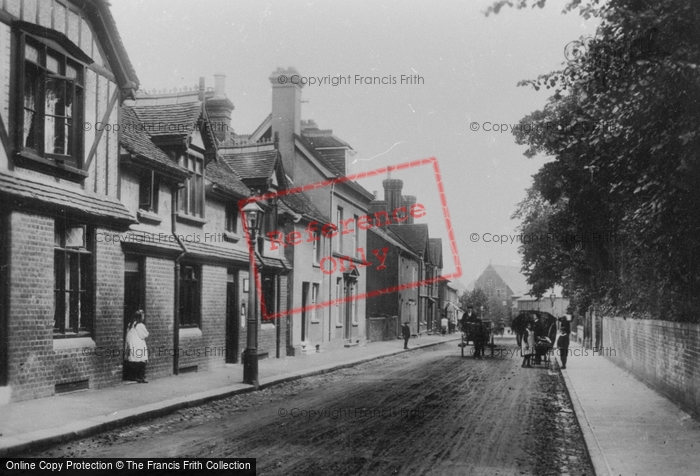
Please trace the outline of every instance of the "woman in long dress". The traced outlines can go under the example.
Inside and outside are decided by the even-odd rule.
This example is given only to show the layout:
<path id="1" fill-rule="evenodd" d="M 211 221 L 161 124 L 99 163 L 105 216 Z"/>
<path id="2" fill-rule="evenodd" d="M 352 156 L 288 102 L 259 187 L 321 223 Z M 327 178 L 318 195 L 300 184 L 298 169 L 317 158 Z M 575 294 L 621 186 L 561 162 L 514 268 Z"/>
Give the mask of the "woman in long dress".
<path id="1" fill-rule="evenodd" d="M 144 323 L 144 310 L 139 310 L 135 312 L 134 318 L 127 328 L 125 348 L 126 361 L 133 367 L 136 380 L 139 383 L 148 383 L 145 379 L 146 363 L 148 360 L 148 349 L 145 340 L 149 334 Z"/>

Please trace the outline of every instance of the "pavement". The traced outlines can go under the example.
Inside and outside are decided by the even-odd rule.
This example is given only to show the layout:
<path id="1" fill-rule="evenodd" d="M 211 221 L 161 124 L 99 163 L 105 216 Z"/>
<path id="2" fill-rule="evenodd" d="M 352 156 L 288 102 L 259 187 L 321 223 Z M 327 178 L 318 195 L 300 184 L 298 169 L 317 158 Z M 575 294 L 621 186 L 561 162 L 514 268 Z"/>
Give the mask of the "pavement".
<path id="1" fill-rule="evenodd" d="M 593 355 L 592 350 L 571 344 L 566 370 L 561 370 L 589 451 L 594 468 L 598 476 L 662 475 L 666 476 L 700 474 L 700 423 L 679 407 L 600 353 Z"/>
<path id="2" fill-rule="evenodd" d="M 131 382 L 106 388 L 76 392 L 20 402 L 14 402 L 0 406 L 0 458 L 47 447 L 73 439 L 87 436 L 132 423 L 167 414 L 182 408 L 195 406 L 210 401 L 256 390 L 253 386 L 242 383 L 243 368 L 241 364 L 227 364 L 224 368 L 155 379 L 144 385 Z M 334 349 L 281 359 L 267 359 L 259 362 L 259 388 L 265 388 L 280 383 L 356 365 L 379 358 L 462 339 L 460 333 L 445 336 L 425 335 L 411 338 L 408 350 L 403 350 L 403 339 L 370 343 L 360 346 Z M 455 352 L 460 351 L 455 344 Z"/>

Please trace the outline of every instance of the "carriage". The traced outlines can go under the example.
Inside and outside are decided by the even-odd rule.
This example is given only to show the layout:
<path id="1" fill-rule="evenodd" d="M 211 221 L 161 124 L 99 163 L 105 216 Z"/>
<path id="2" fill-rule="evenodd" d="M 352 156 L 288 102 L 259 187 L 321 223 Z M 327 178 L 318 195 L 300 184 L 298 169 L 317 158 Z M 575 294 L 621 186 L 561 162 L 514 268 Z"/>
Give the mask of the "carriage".
<path id="1" fill-rule="evenodd" d="M 462 358 L 465 354 L 465 349 L 469 344 L 470 340 L 474 345 L 474 356 L 483 355 L 486 346 L 490 347 L 490 354 L 493 358 L 494 350 L 494 344 L 493 340 L 494 328 L 492 321 L 479 319 L 472 321 L 468 321 L 462 322 L 461 331 L 462 329 L 462 339 L 460 345 Z"/>
<path id="2" fill-rule="evenodd" d="M 556 338 L 557 329 L 555 316 L 547 312 L 532 310 L 523 310 L 511 321 L 511 329 L 515 333 L 517 345 L 522 348 L 522 340 L 528 323 L 533 323 L 535 334 L 535 362 L 543 364 L 545 367 L 549 367 L 550 358 L 553 348 L 553 344 Z"/>

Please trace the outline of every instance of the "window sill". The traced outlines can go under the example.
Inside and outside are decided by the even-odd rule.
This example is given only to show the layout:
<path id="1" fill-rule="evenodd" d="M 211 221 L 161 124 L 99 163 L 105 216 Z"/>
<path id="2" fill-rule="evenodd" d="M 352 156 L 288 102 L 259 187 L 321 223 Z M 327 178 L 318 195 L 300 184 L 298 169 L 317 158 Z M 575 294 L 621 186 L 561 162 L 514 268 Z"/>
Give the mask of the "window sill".
<path id="1" fill-rule="evenodd" d="M 276 327 L 274 323 L 262 323 L 260 329 L 263 330 L 274 330 Z"/>
<path id="2" fill-rule="evenodd" d="M 202 332 L 200 328 L 196 327 L 191 327 L 193 328 L 180 328 L 179 331 L 179 337 L 180 339 L 187 338 L 191 338 L 202 337 Z"/>
<path id="3" fill-rule="evenodd" d="M 82 182 L 89 174 L 85 171 L 72 166 L 41 157 L 32 151 L 27 149 L 23 149 L 15 154 L 14 161 L 16 165 L 46 173 L 75 182 Z"/>
<path id="4" fill-rule="evenodd" d="M 336 323 L 335 326 L 337 328 L 342 328 L 343 326 L 343 324 L 341 323 Z"/>
<path id="5" fill-rule="evenodd" d="M 236 243 L 241 240 L 241 236 L 235 233 L 229 231 L 225 231 L 224 234 L 225 242 Z"/>
<path id="6" fill-rule="evenodd" d="M 315 319 L 310 320 L 310 323 L 313 324 L 320 324 L 321 322 L 322 321 Z"/>
<path id="7" fill-rule="evenodd" d="M 76 337 L 72 338 L 53 338 L 53 350 L 75 349 L 84 348 L 89 348 L 93 349 L 97 347 L 95 341 L 90 337 Z"/>
<path id="8" fill-rule="evenodd" d="M 137 218 L 138 216 L 139 221 L 143 221 L 158 224 L 162 223 L 162 218 L 155 213 L 143 209 L 139 209 L 137 213 Z"/>
<path id="9" fill-rule="evenodd" d="M 183 213 L 177 213 L 177 221 L 179 222 L 186 223 L 192 225 L 199 226 L 204 226 L 208 221 L 200 217 L 182 214 Z"/>

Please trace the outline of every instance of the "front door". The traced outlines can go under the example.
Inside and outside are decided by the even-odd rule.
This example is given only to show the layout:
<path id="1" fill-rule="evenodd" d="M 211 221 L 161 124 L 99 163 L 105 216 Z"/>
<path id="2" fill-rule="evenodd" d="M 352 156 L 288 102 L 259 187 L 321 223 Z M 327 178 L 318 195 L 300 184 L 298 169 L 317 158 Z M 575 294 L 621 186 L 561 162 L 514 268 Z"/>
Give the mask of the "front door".
<path id="1" fill-rule="evenodd" d="M 227 277 L 226 304 L 226 346 L 225 359 L 226 363 L 238 363 L 238 345 L 240 324 L 239 320 L 238 301 L 238 291 L 235 271 L 229 271 Z"/>
<path id="2" fill-rule="evenodd" d="M 301 304 L 302 308 L 301 315 L 301 341 L 304 342 L 307 340 L 308 316 L 307 308 L 308 304 L 309 282 L 302 282 L 302 289 Z"/>
<path id="3" fill-rule="evenodd" d="M 355 313 L 356 302 L 354 298 L 356 286 L 356 280 L 352 279 L 346 279 L 344 289 L 344 297 L 346 300 L 344 303 L 345 310 L 344 317 L 344 321 L 345 339 L 351 339 L 352 335 L 352 324 Z"/>

